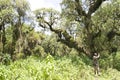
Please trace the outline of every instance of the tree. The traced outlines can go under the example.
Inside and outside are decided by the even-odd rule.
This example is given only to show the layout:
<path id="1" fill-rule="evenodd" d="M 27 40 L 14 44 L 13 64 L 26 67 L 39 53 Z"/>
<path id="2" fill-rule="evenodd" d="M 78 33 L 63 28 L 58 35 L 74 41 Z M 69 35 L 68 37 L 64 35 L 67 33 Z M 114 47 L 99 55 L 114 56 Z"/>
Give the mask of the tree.
<path id="1" fill-rule="evenodd" d="M 102 50 L 109 50 L 110 53 L 116 52 L 119 48 L 118 46 L 119 44 L 119 35 L 120 37 L 119 28 L 119 21 L 120 17 L 119 16 L 120 12 L 119 14 L 120 9 L 119 2 L 114 2 L 113 0 L 112 4 L 110 3 L 104 4 L 96 13 L 92 18 L 94 25 L 96 25 L 95 29 L 97 29 L 101 30 L 101 36 L 99 38 L 99 42 L 97 41 L 98 44 L 101 44 Z M 104 49 L 103 47 L 104 45 Z M 95 24 L 96 23 L 98 24 Z"/>
<path id="2" fill-rule="evenodd" d="M 12 40 L 11 55 L 12 57 L 14 53 L 21 53 L 22 51 L 23 37 L 23 35 L 22 28 L 25 22 L 27 15 L 27 13 L 30 9 L 28 2 L 25 0 L 14 0 L 13 3 L 13 8 L 16 13 L 15 14 L 13 22 L 11 22 L 11 24 L 13 28 L 12 30 L 13 30 Z M 16 49 L 16 44 L 18 46 Z"/>
<path id="3" fill-rule="evenodd" d="M 41 45 L 44 49 L 46 53 L 49 53 L 53 56 L 63 56 L 69 54 L 72 50 L 65 45 L 58 42 L 57 41 L 57 37 L 56 39 L 57 35 L 54 33 L 50 36 L 46 36 L 45 40 L 42 41 Z"/>
<path id="4" fill-rule="evenodd" d="M 21 54 L 26 56 L 32 54 L 37 50 L 34 50 L 35 47 L 39 45 L 41 40 L 42 40 L 43 35 L 40 34 L 42 33 L 39 33 L 35 32 L 33 25 L 33 23 L 31 19 L 32 17 L 31 18 L 31 13 L 30 9 L 29 4 L 26 0 L 0 0 L 0 53 L 3 52 L 1 53 L 6 53 L 10 54 L 10 55 L 12 59 L 16 59 L 17 56 L 21 55 Z M 27 23 L 30 22 L 31 24 Z M 28 52 L 24 51 L 27 50 Z"/>
<path id="5" fill-rule="evenodd" d="M 12 4 L 11 6 L 11 1 L 9 0 L 0 0 L 0 43 L 2 46 L 2 53 L 5 53 L 6 37 L 6 33 L 5 29 L 6 27 L 5 26 L 10 23 L 10 22 L 12 19 L 13 14 L 11 13 L 13 13 Z M 8 6 L 9 6 L 9 7 L 8 8 Z"/>
<path id="6" fill-rule="evenodd" d="M 108 19 L 109 17 L 105 13 L 101 13 L 102 11 L 104 12 L 104 8 L 101 8 L 102 3 L 103 3 L 107 0 L 89 0 L 91 1 L 84 0 L 86 1 L 78 0 L 63 0 L 62 4 L 61 2 L 62 8 L 62 16 L 60 18 L 65 18 L 67 24 L 72 23 L 70 22 L 75 22 L 77 26 L 77 28 L 74 27 L 75 30 L 76 28 L 76 32 L 74 31 L 77 35 L 82 36 L 81 41 L 81 43 L 80 43 L 75 39 L 73 37 L 70 33 L 70 30 L 66 30 L 69 28 L 63 29 L 63 27 L 65 26 L 61 25 L 58 30 L 58 28 L 55 28 L 54 24 L 56 24 L 56 19 L 58 20 L 59 18 L 56 18 L 56 14 L 58 16 L 61 16 L 59 15 L 54 13 L 56 12 L 52 10 L 48 11 L 44 9 L 40 10 L 36 10 L 35 13 L 35 14 L 40 26 L 44 28 L 46 28 L 57 34 L 59 38 L 58 39 L 61 43 L 65 44 L 69 47 L 71 48 L 75 48 L 78 52 L 82 52 L 86 54 L 87 56 L 91 57 L 93 52 L 99 52 L 103 50 L 105 50 L 105 48 L 103 48 L 102 43 L 107 37 L 106 45 L 109 41 L 110 40 L 114 38 L 114 37 L 110 37 L 108 36 L 112 34 L 113 36 L 117 35 L 118 37 L 119 35 L 118 31 L 114 31 L 115 28 L 116 27 L 113 27 L 114 29 L 112 29 L 106 33 L 105 32 L 108 29 L 102 30 L 104 29 L 100 26 L 105 26 L 103 25 L 99 25 L 104 23 L 101 23 L 102 18 L 98 16 L 103 15 L 102 16 L 102 17 L 107 16 Z M 111 50 L 114 47 L 108 48 Z M 78 32 L 80 31 L 77 29 L 79 29 L 83 32 Z M 101 41 L 99 41 L 99 39 L 104 39 Z M 63 22 L 64 21 L 60 21 L 61 23 L 62 24 Z M 100 18 L 98 20 L 97 16 L 98 17 Z M 74 24 L 70 24 L 71 26 Z M 109 49 L 106 47 L 105 45 L 106 49 Z M 105 27 L 109 28 L 108 26 Z M 63 26 L 62 29 L 61 26 L 62 26 Z M 115 16 L 114 18 L 116 19 Z M 100 22 L 95 22 L 98 21 Z M 117 2 L 116 4 L 118 4 Z M 112 5 L 111 3 L 110 5 Z M 107 7 L 109 7 L 108 5 Z M 110 15 L 109 13 L 108 15 Z M 46 18 L 47 16 L 47 20 Z M 113 22 L 112 24 L 114 24 Z M 59 26 L 58 24 L 57 26 Z M 118 26 L 117 24 L 116 26 Z M 105 33 L 105 35 L 103 34 Z M 110 25 L 110 22 L 109 23 Z"/>

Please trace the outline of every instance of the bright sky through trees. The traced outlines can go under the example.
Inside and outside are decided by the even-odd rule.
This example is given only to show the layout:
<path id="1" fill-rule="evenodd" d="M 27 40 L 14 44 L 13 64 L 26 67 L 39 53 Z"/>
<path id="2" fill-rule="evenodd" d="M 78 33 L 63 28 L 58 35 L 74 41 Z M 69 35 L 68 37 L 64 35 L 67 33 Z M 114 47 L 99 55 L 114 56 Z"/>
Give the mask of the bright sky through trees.
<path id="1" fill-rule="evenodd" d="M 28 0 L 30 4 L 31 8 L 32 11 L 37 9 L 45 7 L 43 8 L 53 8 L 59 11 L 61 11 L 60 6 L 60 4 L 62 0 Z"/>

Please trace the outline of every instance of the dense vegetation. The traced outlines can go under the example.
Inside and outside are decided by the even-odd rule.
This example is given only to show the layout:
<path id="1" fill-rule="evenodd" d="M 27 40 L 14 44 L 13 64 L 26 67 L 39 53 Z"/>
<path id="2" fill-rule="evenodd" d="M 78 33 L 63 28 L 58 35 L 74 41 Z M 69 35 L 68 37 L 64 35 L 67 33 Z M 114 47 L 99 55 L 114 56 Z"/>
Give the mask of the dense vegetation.
<path id="1" fill-rule="evenodd" d="M 49 54 L 46 58 L 42 59 L 38 57 L 35 57 L 31 56 L 24 60 L 20 60 L 16 61 L 8 66 L 2 65 L 0 65 L 0 80 L 93 80 L 97 79 L 102 80 L 119 80 L 120 78 L 120 72 L 114 69 L 109 68 L 106 70 L 101 70 L 101 76 L 99 76 L 95 77 L 92 66 L 89 65 L 84 63 L 80 57 L 74 55 L 67 57 L 69 56 L 59 57 L 55 58 L 50 55 Z"/>
<path id="2" fill-rule="evenodd" d="M 48 9 L 44 8 L 35 10 L 36 11 L 31 11 L 29 3 L 25 0 L 0 0 L 0 80 L 13 80 L 17 79 L 24 80 L 54 80 L 93 80 L 95 77 L 93 71 L 92 58 L 94 51 L 100 54 L 99 64 L 100 62 L 101 75 L 97 77 L 101 80 L 120 80 L 120 45 L 120 0 L 66 0 L 62 0 L 61 5 L 62 10 L 60 12 L 53 9 Z"/>

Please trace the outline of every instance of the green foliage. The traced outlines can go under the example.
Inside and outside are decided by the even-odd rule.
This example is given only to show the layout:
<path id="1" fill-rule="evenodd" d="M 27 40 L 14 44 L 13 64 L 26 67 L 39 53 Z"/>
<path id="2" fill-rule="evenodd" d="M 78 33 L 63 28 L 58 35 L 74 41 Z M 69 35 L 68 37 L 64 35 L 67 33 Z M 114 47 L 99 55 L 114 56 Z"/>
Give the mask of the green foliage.
<path id="1" fill-rule="evenodd" d="M 94 80 L 96 77 L 94 76 L 93 69 L 92 67 L 88 65 L 83 62 L 82 61 L 80 57 L 76 56 L 65 56 L 60 58 L 60 57 L 55 58 L 49 54 L 48 54 L 46 58 L 44 59 L 39 57 L 35 57 L 33 56 L 29 57 L 25 60 L 19 60 L 12 63 L 8 66 L 2 65 L 0 65 L 0 80 L 16 80 L 14 79 L 21 80 Z M 112 79 L 119 80 L 120 78 L 120 72 L 117 71 L 109 68 L 108 70 L 103 70 L 101 71 L 101 75 L 97 77 L 97 78 L 101 80 L 114 80 Z"/>
<path id="2" fill-rule="evenodd" d="M 117 52 L 115 57 L 114 60 L 113 67 L 120 71 L 120 52 Z"/>
<path id="3" fill-rule="evenodd" d="M 119 34 L 119 25 L 120 15 L 119 17 L 120 13 L 120 6 L 118 1 L 113 2 L 115 1 L 114 0 L 110 3 L 104 3 L 96 12 L 92 17 L 92 21 L 94 25 L 93 26 L 93 31 L 94 33 L 100 30 L 101 32 L 101 34 L 94 40 L 97 50 L 98 51 L 105 50 L 105 51 L 109 50 L 111 53 L 112 49 L 113 48 L 117 46 L 117 49 L 119 49 L 119 43 L 118 45 L 119 41 L 120 41 L 118 36 L 120 35 L 116 35 L 114 34 Z"/>
<path id="4" fill-rule="evenodd" d="M 75 0 L 65 0 L 61 3 L 62 7 L 62 14 L 57 11 L 53 9 L 46 9 L 44 8 L 37 10 L 34 12 L 36 16 L 38 22 L 41 27 L 53 30 L 59 28 L 56 33 L 63 30 L 60 34 L 56 35 L 53 33 L 50 35 L 43 34 L 40 32 L 36 32 L 33 27 L 32 25 L 28 25 L 29 21 L 27 23 L 27 18 L 25 17 L 31 17 L 31 11 L 29 15 L 30 8 L 27 0 L 14 0 L 12 3 L 12 0 L 0 0 L 0 53 L 0 67 L 0 80 L 94 80 L 94 75 L 92 66 L 92 61 L 87 57 L 84 54 L 82 55 L 75 50 L 71 48 L 69 48 L 65 45 L 59 42 L 57 42 L 58 36 L 59 35 L 61 39 L 66 40 L 74 48 L 73 43 L 83 48 L 84 51 L 89 52 L 89 46 L 91 50 L 94 49 L 101 54 L 100 63 L 101 72 L 101 76 L 97 76 L 101 80 L 120 80 L 120 52 L 114 53 L 112 52 L 115 52 L 120 49 L 119 45 L 120 41 L 120 28 L 119 30 L 120 24 L 119 26 L 120 20 L 120 4 L 119 0 L 110 0 L 113 2 L 111 3 L 105 3 L 92 15 L 90 20 L 84 17 L 75 10 L 77 8 Z M 80 0 L 80 4 L 84 7 L 86 7 L 85 12 L 89 6 L 87 6 L 89 1 L 84 2 L 87 3 L 83 5 L 84 1 Z M 18 61 L 12 62 L 11 63 L 11 58 L 15 60 L 19 59 Z M 88 25 L 88 30 L 86 30 L 86 25 Z M 37 57 L 31 56 L 30 56 L 31 55 L 37 55 Z M 116 47 L 116 51 L 112 50 Z M 26 59 L 23 60 L 24 56 Z M 28 56 L 28 54 L 30 57 L 25 57 Z M 71 36 L 67 36 L 67 34 L 69 35 Z M 74 42 L 76 39 L 76 43 Z M 34 18 L 33 21 L 34 23 Z M 3 40 L 6 39 L 5 41 Z"/>
<path id="5" fill-rule="evenodd" d="M 5 65 L 9 65 L 11 61 L 11 56 L 8 54 L 6 54 L 0 53 L 0 62 Z"/>
<path id="6" fill-rule="evenodd" d="M 59 42 L 57 42 L 57 40 L 55 36 L 57 35 L 54 34 L 50 36 L 46 36 L 45 41 L 44 39 L 42 43 L 41 44 L 41 45 L 44 49 L 46 53 L 49 53 L 54 56 L 61 56 L 65 55 L 70 54 L 70 53 L 72 49 L 67 47 L 66 45 L 62 44 Z"/>
<path id="7" fill-rule="evenodd" d="M 43 28 L 49 28 L 50 26 L 53 27 L 57 27 L 56 24 L 57 26 L 60 18 L 60 13 L 58 11 L 51 8 L 46 9 L 48 8 L 41 8 L 43 9 L 38 9 L 34 11 L 35 17 L 36 15 L 37 22 L 39 22 L 39 26 L 41 26 Z"/>
<path id="8" fill-rule="evenodd" d="M 43 47 L 42 47 L 38 45 L 34 47 L 36 48 L 33 49 L 33 51 L 35 54 L 35 55 L 44 57 L 46 54 Z"/>

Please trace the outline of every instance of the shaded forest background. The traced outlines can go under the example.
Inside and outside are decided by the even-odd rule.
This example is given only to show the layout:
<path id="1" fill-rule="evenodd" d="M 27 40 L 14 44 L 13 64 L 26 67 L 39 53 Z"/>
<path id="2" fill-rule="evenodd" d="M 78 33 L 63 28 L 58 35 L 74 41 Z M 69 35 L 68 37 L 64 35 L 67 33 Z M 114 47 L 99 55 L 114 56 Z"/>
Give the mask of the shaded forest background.
<path id="1" fill-rule="evenodd" d="M 120 70 L 120 0 L 84 0 L 86 1 L 78 0 L 63 0 L 61 4 L 62 11 L 60 12 L 53 9 L 48 9 L 44 8 L 35 10 L 36 11 L 31 11 L 29 3 L 25 0 L 0 0 L 0 62 L 7 65 L 10 64 L 11 61 L 15 61 L 19 59 L 24 59 L 32 55 L 38 56 L 42 58 L 44 58 L 49 54 L 53 56 L 54 57 L 63 57 L 67 55 L 67 56 L 74 55 L 78 56 L 83 59 L 83 62 L 87 64 L 91 64 L 91 62 L 92 56 L 94 52 L 100 53 L 101 57 L 100 58 L 100 66 L 102 69 L 113 68 L 119 70 Z"/>

